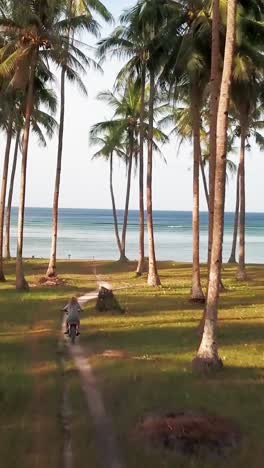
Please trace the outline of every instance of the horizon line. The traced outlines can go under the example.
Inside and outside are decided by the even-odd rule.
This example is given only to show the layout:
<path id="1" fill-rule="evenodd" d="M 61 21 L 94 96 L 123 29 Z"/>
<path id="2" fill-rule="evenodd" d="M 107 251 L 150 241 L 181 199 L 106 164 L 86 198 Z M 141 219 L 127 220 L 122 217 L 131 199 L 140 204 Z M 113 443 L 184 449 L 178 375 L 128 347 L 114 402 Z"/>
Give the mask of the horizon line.
<path id="1" fill-rule="evenodd" d="M 72 207 L 59 207 L 59 210 L 83 210 L 83 211 L 88 210 L 107 211 L 105 210 L 112 211 L 112 208 L 94 208 Z M 192 209 L 187 210 L 187 209 L 182 210 L 178 209 L 153 209 L 153 212 L 160 212 L 164 211 L 171 212 L 175 212 L 192 213 Z M 47 209 L 51 210 L 54 209 L 50 206 L 25 206 L 26 209 Z M 246 214 L 264 214 L 264 211 L 246 211 Z M 135 211 L 139 212 L 139 209 L 132 208 L 128 210 L 131 211 Z M 208 213 L 208 210 L 200 210 L 200 213 Z M 117 208 L 117 211 L 124 211 L 124 208 Z M 234 214 L 234 211 L 225 211 L 225 213 L 229 213 Z M 20 207 L 16 206 L 11 207 L 17 209 Z"/>

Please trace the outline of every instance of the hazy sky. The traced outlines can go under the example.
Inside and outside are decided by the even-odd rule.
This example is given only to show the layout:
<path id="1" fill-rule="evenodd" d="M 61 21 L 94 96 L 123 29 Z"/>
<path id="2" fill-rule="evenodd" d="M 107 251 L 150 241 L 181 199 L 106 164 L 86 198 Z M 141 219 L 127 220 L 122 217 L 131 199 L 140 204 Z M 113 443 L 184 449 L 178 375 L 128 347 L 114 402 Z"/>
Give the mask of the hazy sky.
<path id="1" fill-rule="evenodd" d="M 96 96 L 100 90 L 111 89 L 117 72 L 121 67 L 120 62 L 112 61 L 104 64 L 104 75 L 90 71 L 84 79 L 89 92 L 89 98 L 83 97 L 76 88 L 67 85 L 66 102 L 66 116 L 60 206 L 63 207 L 98 208 L 111 208 L 108 182 L 109 178 L 107 162 L 101 161 L 90 161 L 94 148 L 89 148 L 88 135 L 90 127 L 95 123 L 111 116 L 111 114 L 104 104 L 96 100 Z M 185 145 L 177 155 L 177 141 L 172 140 L 170 145 L 163 148 L 167 164 L 157 156 L 154 164 L 154 209 L 183 210 L 190 210 L 192 206 L 192 150 L 190 145 Z M 31 137 L 28 166 L 28 177 L 26 205 L 46 207 L 52 205 L 57 149 L 57 136 L 55 136 L 45 149 L 40 147 L 35 139 Z M 247 211 L 263 211 L 264 187 L 263 181 L 264 169 L 264 156 L 254 146 L 247 156 Z M 125 172 L 123 167 L 117 164 L 115 168 L 115 189 L 118 208 L 123 208 L 125 187 Z M 107 6 L 117 19 L 122 10 L 135 2 L 130 0 L 104 0 Z M 234 211 L 235 179 L 230 179 L 228 184 L 226 206 L 227 210 Z M 138 180 L 134 177 L 131 198 L 131 208 L 138 209 Z M 14 204 L 18 204 L 18 190 L 19 177 L 17 177 Z M 206 209 L 204 197 L 202 192 L 201 199 L 201 208 Z M 109 33 L 109 28 L 103 27 L 102 32 L 103 37 Z M 59 79 L 56 87 L 59 91 Z M 94 41 L 90 37 L 89 44 Z M 234 161 L 239 156 L 235 154 Z"/>

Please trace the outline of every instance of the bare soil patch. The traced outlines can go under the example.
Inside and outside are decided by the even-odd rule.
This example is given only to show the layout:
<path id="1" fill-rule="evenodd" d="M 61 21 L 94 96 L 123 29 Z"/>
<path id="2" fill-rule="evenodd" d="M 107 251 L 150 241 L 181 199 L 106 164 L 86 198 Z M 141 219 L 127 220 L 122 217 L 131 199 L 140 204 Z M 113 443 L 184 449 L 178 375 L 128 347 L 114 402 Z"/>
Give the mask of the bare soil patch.
<path id="1" fill-rule="evenodd" d="M 217 457 L 227 456 L 231 450 L 238 447 L 241 435 L 237 425 L 231 421 L 221 417 L 208 414 L 201 412 L 180 411 L 182 412 L 169 412 L 166 414 L 155 414 L 147 415 L 137 426 L 135 430 L 135 437 L 144 441 L 149 446 L 159 448 L 163 448 L 186 455 L 195 456 L 205 456 L 212 455 Z"/>
<path id="2" fill-rule="evenodd" d="M 45 277 L 41 277 L 38 281 L 38 285 L 45 287 L 45 286 L 50 287 L 64 286 L 66 283 L 66 281 L 58 276 L 50 278 L 43 276 Z"/>

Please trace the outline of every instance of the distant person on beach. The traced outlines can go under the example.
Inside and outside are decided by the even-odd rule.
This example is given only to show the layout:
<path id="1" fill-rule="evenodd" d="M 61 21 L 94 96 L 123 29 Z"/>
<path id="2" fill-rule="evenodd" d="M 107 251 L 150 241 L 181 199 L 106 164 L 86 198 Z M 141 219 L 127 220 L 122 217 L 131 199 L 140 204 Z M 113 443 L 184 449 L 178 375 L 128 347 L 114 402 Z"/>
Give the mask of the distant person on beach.
<path id="1" fill-rule="evenodd" d="M 78 327 L 78 333 L 79 335 L 80 325 L 80 314 L 82 310 L 78 301 L 76 297 L 72 297 L 69 303 L 65 306 L 63 310 L 67 313 L 66 325 L 66 329 L 65 334 L 67 334 L 68 333 L 69 325 L 73 323 L 77 323 Z"/>

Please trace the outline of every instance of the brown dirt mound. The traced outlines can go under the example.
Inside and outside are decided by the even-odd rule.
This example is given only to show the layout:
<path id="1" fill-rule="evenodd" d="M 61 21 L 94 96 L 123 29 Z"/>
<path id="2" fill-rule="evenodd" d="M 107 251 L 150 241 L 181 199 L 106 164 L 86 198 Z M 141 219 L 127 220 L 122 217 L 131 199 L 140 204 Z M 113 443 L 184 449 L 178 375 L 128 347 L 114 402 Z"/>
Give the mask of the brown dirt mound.
<path id="1" fill-rule="evenodd" d="M 226 419 L 216 416 L 209 415 L 201 412 L 201 413 L 182 411 L 184 412 L 173 412 L 162 415 L 148 415 L 142 422 L 137 425 L 135 433 L 136 437 L 142 439 L 153 447 L 162 447 L 179 452 L 186 455 L 209 455 L 222 456 L 227 455 L 230 450 L 237 447 L 240 439 L 240 432 L 234 423 Z"/>
<path id="2" fill-rule="evenodd" d="M 50 278 L 46 277 L 41 277 L 38 282 L 39 285 L 44 286 L 51 287 L 55 287 L 65 285 L 65 280 L 60 278 L 57 276 L 55 277 Z"/>

